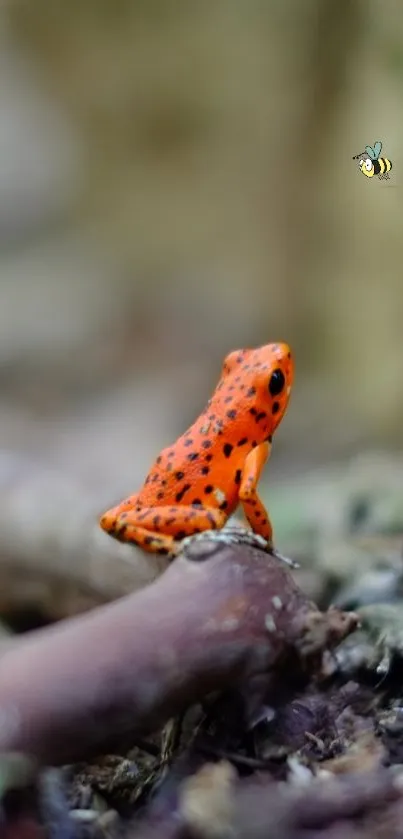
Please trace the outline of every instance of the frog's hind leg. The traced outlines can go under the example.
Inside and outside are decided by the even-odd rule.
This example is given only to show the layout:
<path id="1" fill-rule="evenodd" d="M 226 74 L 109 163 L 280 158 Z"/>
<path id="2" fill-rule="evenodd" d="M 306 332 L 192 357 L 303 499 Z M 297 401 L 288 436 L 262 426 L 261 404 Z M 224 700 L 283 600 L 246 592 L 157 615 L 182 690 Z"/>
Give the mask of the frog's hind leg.
<path id="1" fill-rule="evenodd" d="M 124 510 L 120 505 L 107 513 L 100 520 L 101 527 L 120 541 L 133 543 L 147 551 L 166 554 L 178 551 L 178 543 L 186 537 L 208 530 L 220 529 L 224 526 L 227 516 L 225 512 L 219 509 L 193 505 L 179 505 L 148 507 L 139 505 Z"/>
<path id="2" fill-rule="evenodd" d="M 133 525 L 121 523 L 112 535 L 119 541 L 134 544 L 147 552 L 163 555 L 172 555 L 176 553 L 178 549 L 178 544 L 173 537 L 169 535 L 150 532 L 145 528 L 138 525 Z"/>
<path id="3" fill-rule="evenodd" d="M 138 502 L 138 493 L 129 496 L 123 501 L 103 514 L 100 520 L 101 527 L 108 532 L 113 533 L 115 525 L 121 514 L 126 512 L 129 510 L 142 510 L 141 506 Z"/>

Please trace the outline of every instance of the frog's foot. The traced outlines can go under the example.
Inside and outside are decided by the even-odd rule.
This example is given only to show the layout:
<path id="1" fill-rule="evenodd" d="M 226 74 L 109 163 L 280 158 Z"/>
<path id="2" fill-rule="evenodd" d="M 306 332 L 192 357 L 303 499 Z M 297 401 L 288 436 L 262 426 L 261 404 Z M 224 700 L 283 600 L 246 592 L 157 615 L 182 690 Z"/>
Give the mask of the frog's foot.
<path id="1" fill-rule="evenodd" d="M 175 555 L 187 547 L 187 545 L 197 542 L 206 541 L 224 544 L 230 546 L 236 544 L 259 548 L 293 569 L 299 568 L 299 563 L 292 559 L 284 556 L 275 549 L 274 546 L 260 535 L 255 533 L 251 530 L 239 525 L 234 524 L 225 527 L 219 530 L 211 531 L 205 531 L 201 533 L 186 537 L 178 546 Z"/>

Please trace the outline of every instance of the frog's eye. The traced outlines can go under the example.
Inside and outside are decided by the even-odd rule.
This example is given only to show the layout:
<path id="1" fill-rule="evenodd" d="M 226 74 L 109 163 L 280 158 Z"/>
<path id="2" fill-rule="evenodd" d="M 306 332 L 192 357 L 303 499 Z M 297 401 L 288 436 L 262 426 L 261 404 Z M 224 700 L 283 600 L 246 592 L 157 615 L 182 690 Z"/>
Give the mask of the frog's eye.
<path id="1" fill-rule="evenodd" d="M 371 170 L 373 165 L 372 161 L 368 158 L 365 162 L 365 168 L 369 173 Z"/>
<path id="2" fill-rule="evenodd" d="M 282 391 L 284 387 L 285 383 L 285 378 L 283 373 L 281 369 L 277 367 L 272 374 L 269 381 L 269 390 L 270 394 L 274 397 L 279 395 Z"/>
<path id="3" fill-rule="evenodd" d="M 361 168 L 364 164 L 364 160 L 362 159 L 360 159 L 359 164 L 359 165 Z"/>

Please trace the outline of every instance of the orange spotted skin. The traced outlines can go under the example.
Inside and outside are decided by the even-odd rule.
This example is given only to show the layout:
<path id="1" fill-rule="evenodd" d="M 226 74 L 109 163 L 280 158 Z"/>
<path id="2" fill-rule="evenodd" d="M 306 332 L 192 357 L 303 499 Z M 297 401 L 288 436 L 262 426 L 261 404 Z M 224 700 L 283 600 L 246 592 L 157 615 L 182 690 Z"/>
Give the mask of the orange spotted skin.
<path id="1" fill-rule="evenodd" d="M 100 522 L 102 529 L 121 541 L 134 543 L 150 553 L 175 554 L 181 539 L 206 530 L 222 528 L 237 506 L 241 503 L 248 522 L 254 532 L 262 536 L 272 545 L 272 526 L 268 515 L 257 493 L 257 486 L 261 471 L 271 451 L 272 437 L 287 408 L 294 375 L 294 364 L 288 344 L 276 343 L 253 349 L 236 350 L 227 355 L 217 387 L 202 413 L 190 428 L 173 444 L 162 451 L 151 468 L 141 489 L 102 516 Z"/>

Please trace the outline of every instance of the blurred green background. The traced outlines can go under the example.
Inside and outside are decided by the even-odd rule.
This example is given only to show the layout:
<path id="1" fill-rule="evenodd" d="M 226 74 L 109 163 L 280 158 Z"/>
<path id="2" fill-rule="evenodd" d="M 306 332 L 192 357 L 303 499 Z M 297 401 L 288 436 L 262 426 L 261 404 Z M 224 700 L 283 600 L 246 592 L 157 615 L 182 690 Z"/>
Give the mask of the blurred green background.
<path id="1" fill-rule="evenodd" d="M 285 339 L 296 355 L 296 380 L 289 411 L 277 435 L 268 482 L 369 449 L 401 449 L 403 442 L 402 338 L 403 85 L 403 15 L 399 0 L 338 0 L 266 0 L 166 3 L 155 0 L 39 0 L 2 5 L 0 35 L 0 269 L 1 447 L 55 466 L 94 492 L 100 509 L 136 489 L 156 452 L 178 436 L 201 409 L 216 381 L 224 354 L 234 348 Z M 379 138 L 393 165 L 391 181 L 365 180 L 352 157 Z"/>

